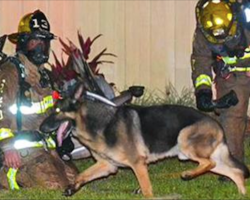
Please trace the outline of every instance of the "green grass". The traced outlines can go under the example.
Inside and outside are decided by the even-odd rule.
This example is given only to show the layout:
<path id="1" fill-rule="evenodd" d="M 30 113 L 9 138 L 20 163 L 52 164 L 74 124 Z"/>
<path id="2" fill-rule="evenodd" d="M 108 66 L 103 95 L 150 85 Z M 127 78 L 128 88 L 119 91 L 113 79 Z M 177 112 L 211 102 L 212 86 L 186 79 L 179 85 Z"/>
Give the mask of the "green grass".
<path id="1" fill-rule="evenodd" d="M 155 196 L 158 199 L 250 199 L 250 180 L 247 180 L 248 194 L 244 196 L 238 193 L 235 183 L 229 182 L 223 182 L 218 181 L 218 176 L 211 173 L 206 174 L 189 181 L 183 181 L 180 177 L 180 173 L 185 170 L 193 168 L 197 166 L 197 164 L 189 161 L 181 162 L 176 158 L 172 158 L 157 162 L 159 163 L 149 165 L 149 172 Z M 102 179 L 96 180 L 86 185 L 77 193 L 71 197 L 65 197 L 62 195 L 62 191 L 31 189 L 23 189 L 19 191 L 8 191 L 2 190 L 0 193 L 0 199 L 65 199 L 69 200 L 74 199 L 144 199 L 141 194 L 134 194 L 133 191 L 139 187 L 136 179 L 131 169 L 124 168 L 119 170 L 117 174 Z M 92 158 L 89 158 L 84 160 L 74 161 L 81 171 L 87 168 L 95 162 Z M 250 161 L 250 138 L 248 137 L 245 142 L 246 150 L 246 163 L 249 167 Z"/>

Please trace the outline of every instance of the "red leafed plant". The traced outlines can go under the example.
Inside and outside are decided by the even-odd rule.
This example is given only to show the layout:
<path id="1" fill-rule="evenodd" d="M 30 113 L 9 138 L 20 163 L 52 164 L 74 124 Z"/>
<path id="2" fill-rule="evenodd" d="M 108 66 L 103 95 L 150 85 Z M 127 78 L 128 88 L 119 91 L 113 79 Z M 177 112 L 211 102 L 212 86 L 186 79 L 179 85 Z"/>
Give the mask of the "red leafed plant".
<path id="1" fill-rule="evenodd" d="M 69 81 L 77 78 L 78 74 L 73 68 L 72 65 L 72 60 L 71 56 L 74 51 L 74 55 L 78 55 L 81 54 L 87 62 L 92 72 L 96 75 L 100 75 L 98 66 L 101 64 L 106 63 L 113 63 L 112 61 L 102 60 L 100 60 L 101 57 L 106 56 L 111 56 L 116 57 L 116 55 L 111 53 L 107 53 L 107 48 L 105 48 L 91 60 L 89 62 L 89 57 L 91 50 L 92 45 L 96 39 L 103 35 L 100 34 L 98 35 L 92 39 L 89 36 L 85 41 L 81 33 L 78 31 L 77 36 L 78 34 L 78 39 L 80 47 L 80 49 L 75 45 L 74 45 L 72 41 L 68 39 L 68 44 L 66 44 L 60 37 L 59 40 L 62 46 L 62 51 L 68 56 L 67 61 L 68 62 L 64 62 L 63 55 L 61 57 L 61 62 L 56 55 L 53 51 L 53 54 L 55 62 L 54 64 L 51 64 L 52 76 L 53 82 L 55 82 L 56 83 L 58 87 L 62 87 L 65 81 Z"/>

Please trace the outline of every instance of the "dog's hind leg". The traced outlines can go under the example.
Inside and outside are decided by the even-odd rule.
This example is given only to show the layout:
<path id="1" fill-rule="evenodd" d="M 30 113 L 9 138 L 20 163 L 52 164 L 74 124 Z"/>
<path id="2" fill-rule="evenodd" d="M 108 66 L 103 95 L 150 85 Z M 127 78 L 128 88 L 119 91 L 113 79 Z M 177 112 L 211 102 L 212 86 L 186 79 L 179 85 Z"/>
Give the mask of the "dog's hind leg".
<path id="1" fill-rule="evenodd" d="M 134 172 L 136 176 L 138 181 L 143 195 L 148 198 L 153 196 L 152 187 L 151 182 L 149 177 L 147 165 L 145 157 L 140 157 L 135 163 L 130 165 L 130 166 Z"/>
<path id="2" fill-rule="evenodd" d="M 230 155 L 228 148 L 225 143 L 221 143 L 216 149 L 212 155 L 211 154 L 211 158 L 215 161 L 216 165 L 211 171 L 215 173 L 229 177 L 232 181 L 234 181 L 238 188 L 238 191 L 242 194 L 246 194 L 245 181 L 245 175 L 248 176 L 249 174 L 248 168 L 241 163 L 240 163 Z"/>
<path id="3" fill-rule="evenodd" d="M 198 162 L 199 164 L 197 168 L 190 170 L 189 170 L 182 172 L 181 177 L 181 178 L 185 180 L 189 180 L 196 177 L 209 171 L 213 168 L 215 167 L 215 163 L 209 159 L 204 159 L 196 157 L 191 157 L 190 159 Z"/>
<path id="4" fill-rule="evenodd" d="M 64 195 L 67 196 L 71 196 L 77 192 L 83 185 L 89 182 L 98 178 L 104 177 L 117 172 L 117 167 L 105 160 L 98 160 L 97 163 L 96 163 L 83 172 L 79 174 L 76 178 L 75 182 L 73 185 L 69 185 L 67 189 L 65 190 Z"/>
<path id="5" fill-rule="evenodd" d="M 202 123 L 195 124 L 182 130 L 178 139 L 178 143 L 181 154 L 186 156 L 189 159 L 198 163 L 199 164 L 197 168 L 183 172 L 181 176 L 184 180 L 188 180 L 200 175 L 209 171 L 213 168 L 215 167 L 215 163 L 210 157 L 216 146 L 223 136 L 219 134 L 218 133 L 217 129 L 211 129 L 209 125 L 209 120 L 206 124 Z"/>

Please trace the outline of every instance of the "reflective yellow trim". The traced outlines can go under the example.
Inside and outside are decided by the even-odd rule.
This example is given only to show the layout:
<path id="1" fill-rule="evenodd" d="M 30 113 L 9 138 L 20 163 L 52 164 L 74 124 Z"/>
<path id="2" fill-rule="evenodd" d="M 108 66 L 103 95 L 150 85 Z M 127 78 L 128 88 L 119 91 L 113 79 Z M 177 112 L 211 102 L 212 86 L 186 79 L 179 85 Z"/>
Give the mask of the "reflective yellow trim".
<path id="1" fill-rule="evenodd" d="M 32 102 L 32 104 L 29 108 L 29 106 L 22 105 L 20 108 L 21 113 L 25 115 L 34 114 L 41 114 L 46 112 L 49 108 L 53 107 L 53 98 L 51 94 L 50 96 L 46 96 L 41 102 Z M 17 112 L 17 105 L 15 104 L 11 106 L 10 107 L 9 109 L 12 114 L 16 114 Z"/>
<path id="2" fill-rule="evenodd" d="M 37 112 L 38 114 L 43 113 L 45 113 L 48 109 L 49 108 L 53 107 L 53 99 L 52 95 L 45 97 L 41 103 L 40 101 L 40 106 L 41 106 L 40 110 Z"/>
<path id="3" fill-rule="evenodd" d="M 54 140 L 50 137 L 47 139 L 46 140 L 48 147 L 48 148 L 53 149 L 51 148 L 56 148 L 56 144 Z"/>
<path id="4" fill-rule="evenodd" d="M 210 77 L 208 75 L 202 74 L 196 78 L 195 84 L 195 88 L 197 88 L 202 85 L 212 86 L 210 85 L 212 85 L 212 81 Z"/>
<path id="5" fill-rule="evenodd" d="M 45 147 L 44 145 L 48 145 L 46 147 L 48 147 L 50 149 L 56 148 L 56 144 L 54 140 L 50 137 L 47 139 L 45 139 L 46 144 L 44 144 L 44 141 L 33 142 L 23 139 L 22 141 L 22 139 L 15 141 L 14 145 L 15 149 L 20 150 L 20 149 L 31 148 L 38 148 Z"/>
<path id="6" fill-rule="evenodd" d="M 250 71 L 250 67 L 245 67 L 247 68 L 241 67 L 235 67 L 233 68 L 229 71 L 234 72 L 238 72 L 236 71 L 241 72 L 249 72 Z"/>
<path id="7" fill-rule="evenodd" d="M 10 129 L 6 128 L 0 128 L 0 141 L 5 139 L 14 137 L 14 135 Z"/>
<path id="8" fill-rule="evenodd" d="M 250 49 L 248 48 L 246 48 L 245 51 L 244 56 L 240 58 L 235 57 L 237 56 L 231 57 L 222 57 L 222 61 L 223 60 L 225 64 L 230 65 L 236 64 L 238 61 L 239 60 L 243 60 L 249 58 L 250 58 Z"/>
<path id="9" fill-rule="evenodd" d="M 9 169 L 7 175 L 7 177 L 10 189 L 13 190 L 18 190 L 20 189 L 16 181 L 16 176 L 18 169 L 10 168 Z"/>
<path id="10" fill-rule="evenodd" d="M 4 119 L 3 118 L 3 112 L 4 111 L 0 110 L 0 120 Z M 1 103 L 0 105 L 1 107 Z"/>
<path id="11" fill-rule="evenodd" d="M 235 57 L 222 57 L 222 61 L 223 60 L 225 64 L 229 65 L 236 64 L 238 59 L 237 59 L 236 55 Z"/>

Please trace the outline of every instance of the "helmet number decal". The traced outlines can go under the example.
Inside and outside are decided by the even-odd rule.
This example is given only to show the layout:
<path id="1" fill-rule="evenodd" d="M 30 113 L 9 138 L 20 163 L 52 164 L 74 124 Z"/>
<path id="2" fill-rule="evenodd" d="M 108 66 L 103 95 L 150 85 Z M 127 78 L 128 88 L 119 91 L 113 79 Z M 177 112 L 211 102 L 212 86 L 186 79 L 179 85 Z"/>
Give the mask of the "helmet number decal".
<path id="1" fill-rule="evenodd" d="M 40 26 L 43 30 L 44 29 L 48 30 L 49 28 L 47 20 L 43 19 L 39 20 L 39 23 L 38 20 L 36 18 L 31 20 L 35 23 L 33 23 L 33 28 L 40 28 Z"/>
<path id="2" fill-rule="evenodd" d="M 47 30 L 48 28 L 48 22 L 46 20 L 42 19 L 41 22 L 41 27 Z"/>

